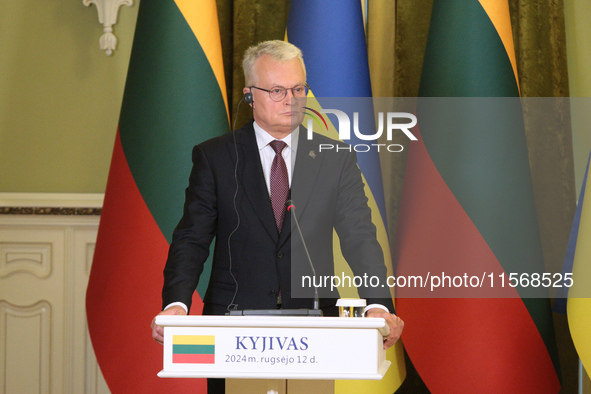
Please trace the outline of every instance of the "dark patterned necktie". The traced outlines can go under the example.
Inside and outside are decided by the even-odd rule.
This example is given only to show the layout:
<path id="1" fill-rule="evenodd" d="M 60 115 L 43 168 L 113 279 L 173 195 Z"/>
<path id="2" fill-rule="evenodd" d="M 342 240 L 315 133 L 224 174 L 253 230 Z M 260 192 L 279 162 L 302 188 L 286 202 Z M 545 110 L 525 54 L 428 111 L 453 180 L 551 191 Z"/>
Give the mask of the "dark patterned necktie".
<path id="1" fill-rule="evenodd" d="M 269 144 L 275 152 L 275 156 L 271 165 L 270 182 L 271 201 L 277 227 L 278 231 L 281 232 L 284 217 L 286 209 L 286 203 L 289 192 L 289 182 L 286 164 L 281 153 L 287 145 L 285 142 L 278 140 L 274 140 Z"/>

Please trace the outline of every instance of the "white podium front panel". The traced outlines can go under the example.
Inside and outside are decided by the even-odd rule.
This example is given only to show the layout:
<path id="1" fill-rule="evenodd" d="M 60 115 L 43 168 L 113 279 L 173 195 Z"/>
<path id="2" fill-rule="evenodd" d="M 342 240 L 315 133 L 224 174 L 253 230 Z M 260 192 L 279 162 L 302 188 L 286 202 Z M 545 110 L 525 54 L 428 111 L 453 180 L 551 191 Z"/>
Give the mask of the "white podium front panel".
<path id="1" fill-rule="evenodd" d="M 164 368 L 159 377 L 215 377 L 238 378 L 307 379 L 381 379 L 390 365 L 384 355 L 382 335 L 379 330 L 385 326 L 384 319 L 362 318 L 301 317 L 233 316 L 158 316 L 156 323 L 164 327 Z"/>

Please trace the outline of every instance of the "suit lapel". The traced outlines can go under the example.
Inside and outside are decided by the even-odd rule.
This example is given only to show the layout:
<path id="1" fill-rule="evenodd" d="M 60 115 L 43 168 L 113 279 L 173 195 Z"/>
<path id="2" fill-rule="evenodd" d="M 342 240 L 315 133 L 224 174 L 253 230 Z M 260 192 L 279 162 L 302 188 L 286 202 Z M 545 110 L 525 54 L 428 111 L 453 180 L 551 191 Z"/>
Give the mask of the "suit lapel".
<path id="1" fill-rule="evenodd" d="M 267 188 L 265 181 L 252 122 L 247 125 L 236 132 L 236 141 L 238 152 L 238 178 L 247 197 L 255 213 L 261 222 L 271 238 L 277 242 L 279 234 L 278 234 L 270 201 Z M 228 147 L 234 152 L 234 146 Z"/>
<path id="2" fill-rule="evenodd" d="M 300 130 L 294 171 L 292 180 L 291 197 L 297 210 L 298 220 L 302 217 L 309 201 L 323 161 L 323 155 L 319 154 L 317 145 L 313 144 L 313 141 L 309 141 L 306 137 L 307 132 L 305 128 L 301 127 Z"/>
<path id="3" fill-rule="evenodd" d="M 252 122 L 236 132 L 236 143 L 238 151 L 238 177 L 244 191 L 254 211 L 271 238 L 280 245 L 289 239 L 291 231 L 291 215 L 286 215 L 281 234 L 278 234 L 263 172 Z M 302 217 L 309 201 L 323 160 L 323 155 L 318 153 L 318 146 L 307 140 L 306 135 L 306 130 L 302 127 L 299 134 L 295 165 L 292 179 L 291 198 L 296 206 L 298 219 Z M 233 158 L 235 149 L 232 142 L 230 147 Z"/>

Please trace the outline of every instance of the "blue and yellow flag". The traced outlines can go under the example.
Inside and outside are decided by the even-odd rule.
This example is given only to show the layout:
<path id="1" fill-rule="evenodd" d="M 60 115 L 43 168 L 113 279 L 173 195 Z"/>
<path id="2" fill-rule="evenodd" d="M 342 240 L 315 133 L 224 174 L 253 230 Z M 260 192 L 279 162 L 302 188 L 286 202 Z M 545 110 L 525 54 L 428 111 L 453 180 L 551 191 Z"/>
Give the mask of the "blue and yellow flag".
<path id="1" fill-rule="evenodd" d="M 591 184 L 589 180 L 589 168 L 591 161 L 591 154 L 590 154 L 571 233 L 571 240 L 576 241 L 571 245 L 570 240 L 567 254 L 571 254 L 570 264 L 572 268 L 565 272 L 572 272 L 572 286 L 568 293 L 567 314 L 570 332 L 577 352 L 586 370 L 591 372 L 591 299 L 588 292 L 591 287 Z M 565 265 L 569 264 L 565 260 Z"/>
<path id="2" fill-rule="evenodd" d="M 287 27 L 287 39 L 302 50 L 306 66 L 308 84 L 311 88 L 311 95 L 317 97 L 321 107 L 323 97 L 372 97 L 365 33 L 361 2 L 357 1 L 329 1 L 299 0 L 291 3 Z M 358 164 L 362 172 L 372 213 L 372 219 L 377 229 L 378 239 L 383 249 L 388 272 L 392 273 L 391 258 L 386 227 L 386 212 L 379 156 L 377 150 L 358 154 Z M 361 392 L 382 393 L 392 393 L 400 386 L 406 375 L 402 345 L 400 341 L 387 351 L 387 356 L 392 364 L 382 381 L 337 381 L 335 387 L 336 393 L 357 393 Z M 346 142 L 353 145 L 361 141 L 354 137 Z M 339 259 L 340 251 L 336 244 L 335 249 L 335 260 Z M 328 126 L 333 133 L 330 137 L 337 138 L 334 126 Z"/>

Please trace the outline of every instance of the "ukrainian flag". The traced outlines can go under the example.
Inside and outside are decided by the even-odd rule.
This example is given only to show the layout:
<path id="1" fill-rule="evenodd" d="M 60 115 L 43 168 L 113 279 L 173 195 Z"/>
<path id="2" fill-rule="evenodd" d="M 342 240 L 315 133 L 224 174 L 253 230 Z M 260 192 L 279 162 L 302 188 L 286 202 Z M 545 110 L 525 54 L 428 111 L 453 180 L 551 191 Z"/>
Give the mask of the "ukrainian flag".
<path id="1" fill-rule="evenodd" d="M 571 236 L 576 241 L 572 265 L 572 286 L 568 293 L 567 314 L 570 332 L 577 352 L 586 370 L 591 372 L 591 299 L 588 292 L 591 287 L 591 185 L 589 181 L 589 165 L 591 158 L 591 153 L 589 160 L 580 196 Z"/>
<path id="2" fill-rule="evenodd" d="M 287 39 L 302 50 L 306 66 L 307 82 L 311 88 L 311 95 L 319 98 L 319 104 L 322 105 L 322 97 L 372 97 L 363 15 L 360 1 L 327 1 L 299 0 L 291 3 L 287 27 Z M 389 274 L 392 274 L 391 258 L 386 227 L 386 212 L 379 156 L 377 150 L 357 154 L 358 163 L 363 175 L 370 207 L 372 211 L 372 219 L 377 228 L 378 240 L 382 247 Z M 391 393 L 399 388 L 406 375 L 402 345 L 400 341 L 387 351 L 387 358 L 393 363 L 382 381 L 336 381 L 335 393 L 358 393 L 362 392 L 381 393 Z M 334 126 L 329 124 L 327 133 L 330 137 L 338 139 Z M 344 142 L 352 144 L 367 143 L 354 137 Z M 338 267 L 340 248 L 335 244 L 335 263 Z M 309 103 L 316 101 L 310 98 Z M 373 125 L 369 129 L 374 130 Z"/>

